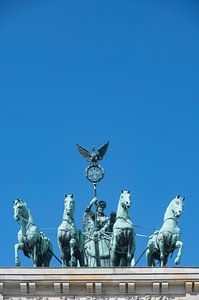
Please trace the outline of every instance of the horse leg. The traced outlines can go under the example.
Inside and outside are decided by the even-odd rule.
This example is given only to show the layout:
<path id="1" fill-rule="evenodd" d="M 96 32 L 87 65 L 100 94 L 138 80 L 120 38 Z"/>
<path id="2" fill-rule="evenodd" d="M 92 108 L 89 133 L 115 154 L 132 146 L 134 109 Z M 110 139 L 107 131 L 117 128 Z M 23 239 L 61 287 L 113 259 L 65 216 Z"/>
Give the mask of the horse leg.
<path id="1" fill-rule="evenodd" d="M 165 267 L 168 261 L 168 255 L 165 255 L 164 257 L 164 261 L 163 266 Z"/>
<path id="2" fill-rule="evenodd" d="M 177 241 L 175 245 L 175 248 L 178 248 L 178 251 L 177 256 L 175 260 L 175 264 L 177 264 L 177 266 L 180 262 L 181 257 L 182 253 L 183 242 L 179 241 Z"/>
<path id="3" fill-rule="evenodd" d="M 65 249 L 61 247 L 60 249 L 61 251 L 61 257 L 62 263 L 62 267 L 67 267 L 67 262 Z"/>
<path id="4" fill-rule="evenodd" d="M 127 257 L 127 266 L 134 266 L 135 261 L 134 260 L 135 244 L 135 238 L 134 238 L 132 230 L 131 230 L 129 231 L 128 232 L 127 236 L 128 242 Z"/>
<path id="5" fill-rule="evenodd" d="M 32 254 L 33 266 L 34 267 L 39 267 L 40 266 L 38 260 L 38 259 L 37 255 L 38 257 L 37 252 L 37 247 L 36 244 L 33 248 Z"/>
<path id="6" fill-rule="evenodd" d="M 45 258 L 43 260 L 43 266 L 45 267 L 49 267 L 50 265 L 51 258 L 51 254 L 49 254 L 47 253 Z"/>
<path id="7" fill-rule="evenodd" d="M 67 267 L 67 263 L 66 258 L 64 253 L 62 253 L 61 256 L 62 263 L 62 267 Z"/>
<path id="8" fill-rule="evenodd" d="M 40 260 L 38 255 L 39 249 L 38 250 L 39 244 L 39 233 L 34 229 L 29 232 L 25 233 L 27 234 L 26 241 L 27 244 L 31 254 L 33 262 L 33 267 L 41 266 L 40 265 Z"/>
<path id="9" fill-rule="evenodd" d="M 60 254 L 62 263 L 62 267 L 66 267 L 67 266 L 66 262 L 66 258 L 64 250 L 61 246 L 60 248 Z"/>
<path id="10" fill-rule="evenodd" d="M 65 246 L 62 241 L 64 241 L 64 236 L 61 230 L 60 233 L 58 230 L 58 246 L 60 250 L 60 255 L 62 263 L 62 267 L 67 267 L 66 257 L 66 253 L 65 253 L 66 251 Z"/>
<path id="11" fill-rule="evenodd" d="M 79 264 L 82 268 L 85 264 L 85 260 L 84 253 L 82 251 L 78 250 L 76 253 L 77 260 L 79 261 Z"/>
<path id="12" fill-rule="evenodd" d="M 112 258 L 112 266 L 115 267 L 119 266 L 120 264 L 120 258 L 118 254 L 114 253 L 113 257 Z"/>
<path id="13" fill-rule="evenodd" d="M 46 253 L 44 257 L 43 258 L 43 266 L 45 267 L 49 267 L 50 266 L 50 262 L 52 258 L 53 252 L 51 247 L 49 245 L 49 248 Z"/>
<path id="14" fill-rule="evenodd" d="M 70 267 L 70 250 L 69 237 L 66 231 L 61 230 L 59 231 L 58 229 L 58 238 L 57 236 L 58 241 L 58 245 L 60 250 L 62 263 L 62 267 Z"/>
<path id="15" fill-rule="evenodd" d="M 128 248 L 126 262 L 126 266 L 131 266 L 131 261 L 133 257 L 132 258 L 131 248 L 132 248 L 130 244 L 129 243 Z"/>
<path id="16" fill-rule="evenodd" d="M 50 266 L 50 262 L 51 258 L 50 259 L 50 254 L 47 253 L 43 259 L 43 261 L 42 265 L 45 267 L 49 267 Z"/>
<path id="17" fill-rule="evenodd" d="M 163 235 L 162 237 L 159 241 L 159 245 L 160 255 L 160 267 L 164 267 L 165 265 L 165 259 L 164 250 L 164 246 Z"/>
<path id="18" fill-rule="evenodd" d="M 78 246 L 78 250 L 76 252 L 77 254 L 76 255 L 79 262 L 79 265 L 82 266 L 80 267 L 85 266 L 85 259 L 84 244 L 84 240 L 81 230 L 79 230 L 79 240 L 77 248 Z"/>
<path id="19" fill-rule="evenodd" d="M 111 256 L 110 254 L 111 260 L 111 266 L 116 267 L 120 265 L 120 259 L 121 259 L 119 254 L 117 253 L 115 248 L 114 248 L 112 249 L 111 250 Z"/>
<path id="20" fill-rule="evenodd" d="M 127 252 L 126 259 L 126 266 L 130 266 L 131 261 L 132 257 L 132 252 L 131 254 L 132 246 L 132 238 L 129 233 L 126 235 L 126 237 L 128 240 Z"/>
<path id="21" fill-rule="evenodd" d="M 19 250 L 23 250 L 24 246 L 23 242 L 19 242 L 21 243 L 15 244 L 14 249 L 15 247 L 15 262 L 16 266 L 20 266 L 21 264 L 19 257 L 19 253 L 18 252 Z"/>
<path id="22" fill-rule="evenodd" d="M 118 237 L 117 231 L 115 231 L 111 244 L 110 259 L 111 257 L 111 264 L 113 267 L 118 266 L 119 266 L 120 262 L 120 257 L 116 251 L 117 246 L 118 242 L 118 240 L 117 235 Z"/>
<path id="23" fill-rule="evenodd" d="M 70 241 L 70 255 L 71 259 L 70 263 L 72 267 L 76 267 L 77 265 L 77 260 L 75 256 L 75 251 L 76 241 L 73 237 Z"/>
<path id="24" fill-rule="evenodd" d="M 150 250 L 149 247 L 146 252 L 147 263 L 148 267 L 152 267 L 153 265 L 153 255 Z"/>
<path id="25" fill-rule="evenodd" d="M 81 267 L 85 266 L 85 256 L 83 251 L 79 253 L 79 262 Z"/>

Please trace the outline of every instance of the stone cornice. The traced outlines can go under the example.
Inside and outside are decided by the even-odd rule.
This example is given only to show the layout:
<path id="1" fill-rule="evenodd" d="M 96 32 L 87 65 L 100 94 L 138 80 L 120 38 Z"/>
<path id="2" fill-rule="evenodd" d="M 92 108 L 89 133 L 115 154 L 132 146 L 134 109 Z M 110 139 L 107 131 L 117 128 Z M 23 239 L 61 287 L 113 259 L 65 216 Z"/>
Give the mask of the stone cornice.
<path id="1" fill-rule="evenodd" d="M 0 293 L 2 298 L 8 299 L 16 297 L 24 297 L 33 299 L 35 297 L 68 297 L 89 296 L 114 298 L 123 297 L 124 300 L 130 297 L 153 295 L 159 296 L 163 295 L 170 299 L 169 297 L 183 297 L 187 295 L 192 295 L 195 299 L 199 299 L 199 268 L 183 268 L 178 268 L 0 268 Z"/>

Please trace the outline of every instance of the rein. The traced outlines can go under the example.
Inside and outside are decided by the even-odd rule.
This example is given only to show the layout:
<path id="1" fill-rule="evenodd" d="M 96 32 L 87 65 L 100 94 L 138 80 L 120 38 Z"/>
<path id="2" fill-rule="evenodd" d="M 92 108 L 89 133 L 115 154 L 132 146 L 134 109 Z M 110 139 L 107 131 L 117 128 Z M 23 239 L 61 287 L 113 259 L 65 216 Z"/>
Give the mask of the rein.
<path id="1" fill-rule="evenodd" d="M 171 208 L 170 212 L 168 212 L 168 214 L 172 213 L 173 215 L 173 216 L 165 218 L 163 223 L 165 223 L 165 221 L 170 219 L 171 220 L 175 221 L 177 225 L 179 216 L 175 216 L 175 211 L 174 208 L 173 210 L 171 206 L 170 210 Z M 168 209 L 166 210 L 168 211 Z"/>
<path id="2" fill-rule="evenodd" d="M 31 222 L 27 219 L 21 216 L 20 217 L 20 218 L 28 223 L 26 227 L 26 231 L 28 229 L 30 225 L 34 225 L 35 224 Z M 18 220 L 17 223 L 21 226 L 22 226 L 19 222 Z"/>

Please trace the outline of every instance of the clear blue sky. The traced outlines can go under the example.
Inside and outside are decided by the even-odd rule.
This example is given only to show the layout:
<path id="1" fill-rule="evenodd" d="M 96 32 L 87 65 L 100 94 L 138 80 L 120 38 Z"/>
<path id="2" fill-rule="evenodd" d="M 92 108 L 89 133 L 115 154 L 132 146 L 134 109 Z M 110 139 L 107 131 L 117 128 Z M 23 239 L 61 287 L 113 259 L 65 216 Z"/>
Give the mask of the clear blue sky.
<path id="1" fill-rule="evenodd" d="M 102 164 L 106 171 L 105 179 L 99 185 L 98 194 L 100 198 L 107 201 L 107 213 L 116 209 L 120 191 L 130 189 L 132 194 L 132 206 L 131 211 L 133 223 L 140 225 L 160 227 L 165 209 L 172 198 L 181 192 L 186 198 L 183 214 L 179 223 L 184 244 L 181 266 L 198 266 L 199 194 L 199 143 L 198 139 L 199 127 L 199 2 L 190 0 L 138 0 L 128 1 L 46 0 L 22 1 L 0 0 L 0 180 L 1 218 L 0 266 L 14 266 L 14 245 L 17 241 L 18 226 L 13 217 L 13 200 L 18 197 L 28 202 L 35 222 L 40 227 L 58 227 L 62 218 L 64 194 L 74 193 L 76 200 L 76 221 L 79 228 L 84 210 L 93 195 L 92 185 L 84 178 L 84 171 L 87 164 L 77 152 L 76 142 L 90 148 L 93 144 L 100 146 L 110 139 L 110 147 Z M 56 230 L 44 231 L 53 241 L 55 254 L 60 255 L 56 243 Z M 146 246 L 147 239 L 138 237 L 136 259 Z M 25 257 L 22 261 L 23 266 L 31 266 L 32 262 Z M 151 230 L 137 230 L 137 233 L 152 234 Z M 144 258 L 139 265 L 145 266 L 146 262 Z M 53 261 L 52 265 L 58 266 L 57 262 Z M 169 264 L 173 265 L 173 258 Z"/>

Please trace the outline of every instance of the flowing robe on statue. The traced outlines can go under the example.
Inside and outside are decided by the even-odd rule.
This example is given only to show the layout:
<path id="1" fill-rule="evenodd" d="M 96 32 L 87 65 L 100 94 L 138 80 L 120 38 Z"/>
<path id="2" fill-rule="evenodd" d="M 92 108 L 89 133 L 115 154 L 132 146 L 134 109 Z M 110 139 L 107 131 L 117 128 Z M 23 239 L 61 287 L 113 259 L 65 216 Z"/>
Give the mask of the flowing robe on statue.
<path id="1" fill-rule="evenodd" d="M 98 247 L 99 258 L 101 267 L 110 267 L 110 238 L 112 233 L 112 229 L 111 218 L 104 215 L 104 213 L 100 214 L 97 211 L 96 214 L 89 210 L 86 210 L 83 219 L 83 231 L 85 238 L 85 249 L 86 263 L 88 267 L 97 267 L 96 252 L 96 247 Z"/>

